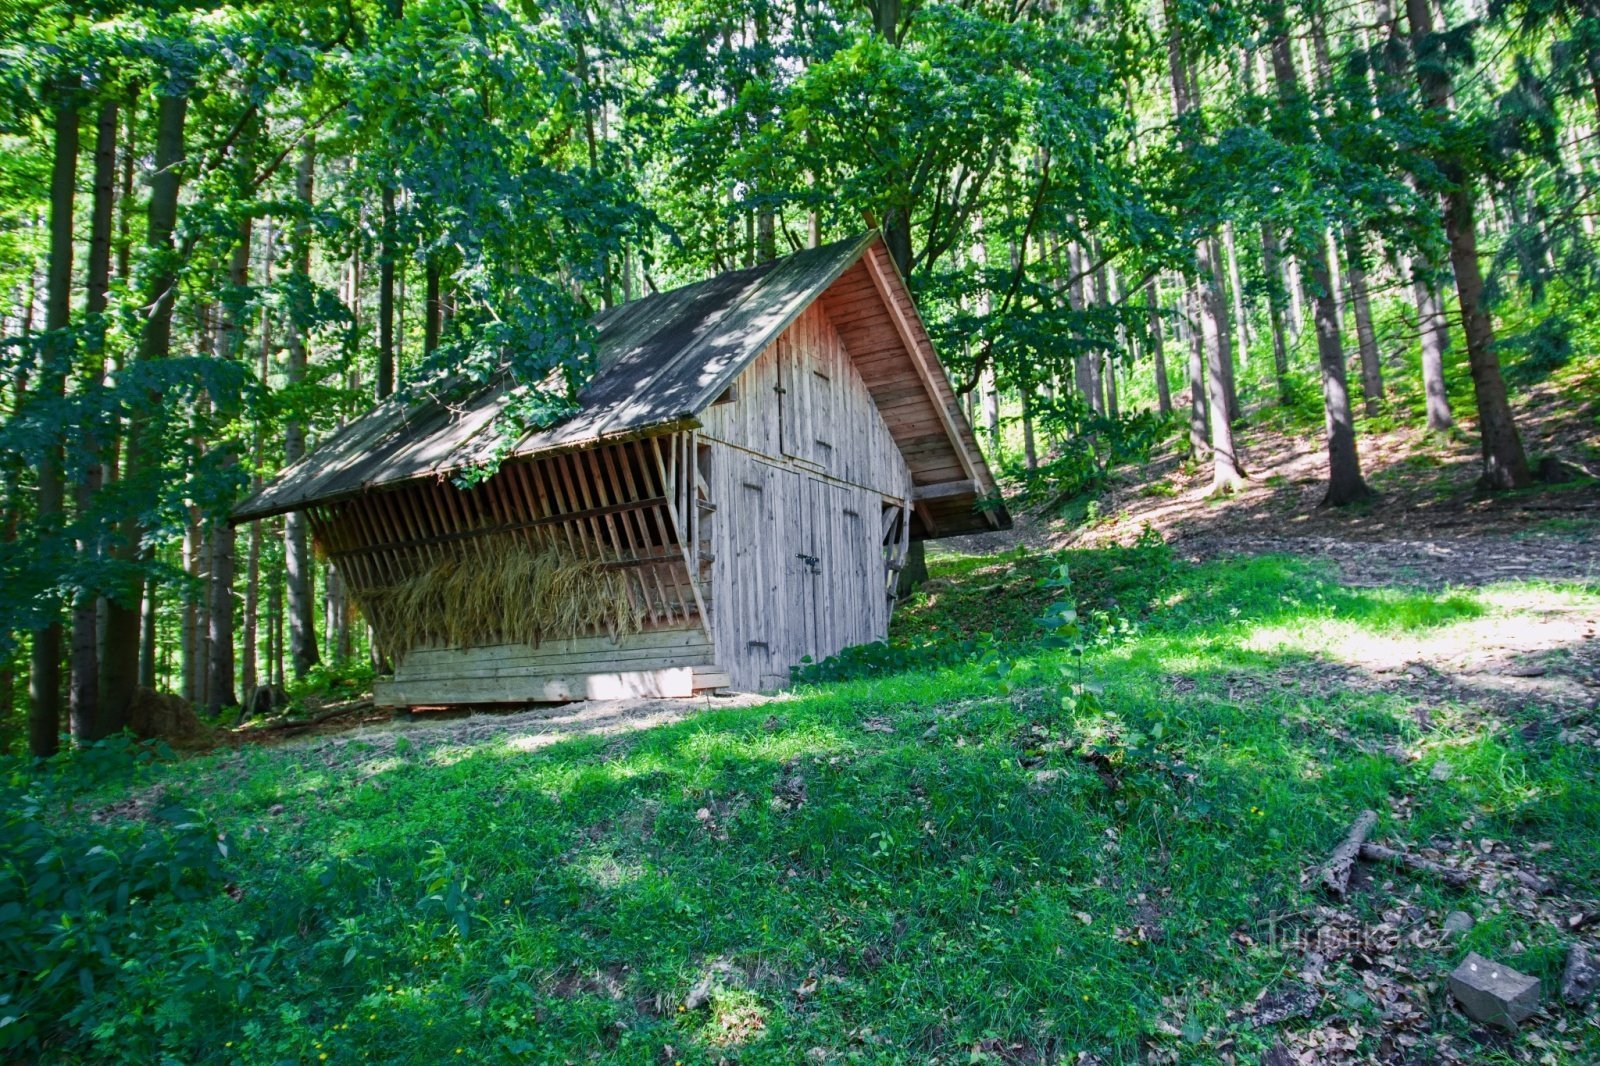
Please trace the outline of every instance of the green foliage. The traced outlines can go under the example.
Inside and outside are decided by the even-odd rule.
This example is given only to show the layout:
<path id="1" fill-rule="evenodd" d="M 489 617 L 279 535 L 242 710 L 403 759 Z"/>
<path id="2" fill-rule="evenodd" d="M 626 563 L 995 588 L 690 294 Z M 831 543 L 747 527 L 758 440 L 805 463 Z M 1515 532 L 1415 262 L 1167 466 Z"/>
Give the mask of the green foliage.
<path id="1" fill-rule="evenodd" d="M 923 619 L 952 631 L 981 624 L 985 600 L 1008 636 L 993 659 L 808 685 L 765 707 L 705 709 L 678 725 L 537 746 L 522 732 L 468 744 L 415 732 L 364 735 L 317 748 L 244 750 L 130 769 L 91 766 L 38 811 L 54 837 L 178 833 L 125 810 L 100 827 L 86 815 L 130 793 L 206 812 L 218 825 L 192 834 L 225 868 L 191 899 L 156 891 L 129 912 L 141 939 L 112 941 L 115 970 L 71 1026 L 51 1018 L 49 1053 L 64 1061 L 341 1062 L 534 1061 L 644 1062 L 791 1061 L 795 1046 L 850 1056 L 870 1023 L 872 1062 L 970 1059 L 972 1047 L 1097 1048 L 1108 1061 L 1139 1061 L 1155 1045 L 1204 1063 L 1263 1052 L 1280 1031 L 1253 1029 L 1233 1012 L 1301 960 L 1298 946 L 1275 941 L 1271 925 L 1318 902 L 1298 881 L 1342 834 L 1353 812 L 1407 794 L 1407 820 L 1383 831 L 1416 840 L 1491 837 L 1519 855 L 1541 840 L 1540 869 L 1578 886 L 1600 878 L 1595 751 L 1486 720 L 1477 699 L 1445 698 L 1426 733 L 1417 725 L 1415 688 L 1326 685 L 1338 643 L 1418 630 L 1447 639 L 1456 625 L 1491 616 L 1506 625 L 1557 605 L 1594 607 L 1594 591 L 1572 586 L 1432 592 L 1342 587 L 1313 564 L 1275 557 L 1188 564 L 1151 539 L 1135 549 L 930 559 L 938 590 L 918 596 L 897 636 L 912 641 Z M 1471 947 L 1553 980 L 1564 938 L 1537 918 L 1512 911 L 1480 924 Z M 1330 962 L 1328 1011 L 1378 1022 L 1356 970 Z M 1462 901 L 1428 881 L 1397 877 L 1395 891 L 1438 915 Z M 1424 947 L 1417 964 L 1433 972 L 1456 962 L 1455 948 Z M 1594 1058 L 1593 1034 L 1574 1030 L 1579 1050 L 1553 1053 L 1574 1065 Z M 1392 742 L 1418 750 L 1412 764 L 1364 753 Z M 1447 1013 L 1438 1024 L 1465 1041 L 1466 1024 Z M 1448 782 L 1427 776 L 1439 757 L 1455 768 Z M 709 973 L 705 1002 L 678 1009 Z M 1356 1054 L 1380 1054 L 1376 1023 Z"/>
<path id="2" fill-rule="evenodd" d="M 135 817 L 120 809 L 94 816 L 80 805 L 91 789 L 115 780 L 130 787 L 150 777 L 150 754 L 114 737 L 38 770 L 11 764 L 0 785 L 0 1049 L 10 1055 L 30 1055 L 65 1038 L 74 1042 L 103 1027 L 114 1029 L 126 1009 L 125 997 L 138 994 L 137 966 L 157 947 L 181 935 L 184 908 L 218 892 L 229 851 L 227 837 L 203 815 L 180 804 L 163 801 L 158 789 L 133 802 Z"/>
<path id="3" fill-rule="evenodd" d="M 304 677 L 287 681 L 285 688 L 294 704 L 303 707 L 311 699 L 326 701 L 352 698 L 371 691 L 376 672 L 370 660 L 364 656 L 350 659 L 320 662 L 311 668 Z"/>

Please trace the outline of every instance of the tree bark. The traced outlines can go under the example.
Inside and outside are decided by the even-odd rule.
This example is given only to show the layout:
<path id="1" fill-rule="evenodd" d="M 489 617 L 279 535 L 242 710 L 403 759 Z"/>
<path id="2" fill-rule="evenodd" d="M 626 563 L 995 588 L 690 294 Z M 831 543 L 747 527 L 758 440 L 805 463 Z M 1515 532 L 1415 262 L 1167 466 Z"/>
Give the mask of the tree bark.
<path id="1" fill-rule="evenodd" d="M 212 555 L 209 612 L 207 695 L 206 707 L 214 715 L 239 703 L 234 684 L 234 583 L 237 540 L 234 527 L 225 520 L 213 522 L 210 537 Z M 219 341 L 221 358 L 239 360 L 243 352 L 244 328 L 240 313 L 248 284 L 252 237 L 252 221 L 247 217 L 241 220 L 229 267 L 230 298 L 223 302 Z M 231 446 L 223 462 L 230 468 L 238 463 Z"/>
<path id="2" fill-rule="evenodd" d="M 395 194 L 393 188 L 386 184 L 381 193 L 379 307 L 379 338 L 376 395 L 380 401 L 394 392 L 396 366 L 394 333 L 395 313 Z M 307 276 L 309 273 L 309 252 L 307 252 Z M 310 180 L 307 176 L 307 189 Z"/>
<path id="3" fill-rule="evenodd" d="M 60 96 L 54 116 L 50 216 L 50 248 L 47 278 L 46 329 L 37 394 L 47 403 L 64 395 L 65 381 L 72 357 L 73 343 L 69 334 L 72 294 L 73 227 L 79 142 L 78 82 L 74 79 L 55 86 Z M 30 668 L 30 706 L 28 729 L 30 753 L 41 758 L 57 752 L 62 721 L 62 673 L 63 627 L 56 605 L 52 604 L 48 621 L 33 631 Z M 60 431 L 51 431 L 52 439 L 44 451 L 39 470 L 35 514 L 40 534 L 46 538 L 57 535 L 64 515 L 64 454 Z"/>
<path id="4" fill-rule="evenodd" d="M 1234 326 L 1230 319 L 1227 305 L 1222 295 L 1226 288 L 1223 270 L 1223 258 L 1220 243 L 1213 237 L 1210 242 L 1210 252 L 1213 275 L 1213 284 L 1217 297 L 1217 324 L 1221 356 L 1220 365 L 1222 384 L 1226 401 L 1230 426 L 1242 423 L 1242 410 L 1237 392 L 1234 362 Z"/>
<path id="5" fill-rule="evenodd" d="M 1156 389 L 1159 415 L 1163 418 L 1170 416 L 1173 409 L 1163 345 L 1164 326 L 1159 307 L 1159 288 L 1156 279 L 1152 278 L 1148 286 L 1150 305 L 1150 329 Z"/>
<path id="6" fill-rule="evenodd" d="M 1233 222 L 1226 222 L 1223 231 L 1223 239 L 1229 278 L 1237 355 L 1239 366 L 1248 368 L 1251 333 L 1244 298 L 1242 276 L 1236 244 Z"/>
<path id="7" fill-rule="evenodd" d="M 1197 309 L 1198 300 L 1197 289 L 1192 286 L 1185 292 L 1185 310 L 1188 346 L 1188 371 L 1190 402 L 1189 433 L 1190 455 L 1198 459 L 1204 456 L 1208 447 L 1209 425 L 1206 384 L 1204 343 L 1197 325 L 1199 315 Z"/>
<path id="8" fill-rule="evenodd" d="M 1343 234 L 1347 264 L 1347 277 L 1353 313 L 1356 321 L 1365 411 L 1367 417 L 1375 417 L 1380 413 L 1384 402 L 1384 390 L 1381 364 L 1371 314 L 1365 264 L 1365 254 L 1361 236 L 1354 227 L 1345 227 Z"/>
<path id="9" fill-rule="evenodd" d="M 306 519 L 302 512 L 288 513 L 284 522 L 286 584 L 289 636 L 289 657 L 296 678 L 301 678 L 320 661 L 315 631 L 312 561 Z M 287 379 L 291 385 L 303 381 L 308 367 L 304 324 L 291 317 L 288 347 Z M 295 224 L 292 268 L 301 286 L 310 289 L 311 233 L 309 222 L 303 219 Z M 315 144 L 308 139 L 301 156 L 296 181 L 296 192 L 305 210 L 309 211 L 313 202 L 313 184 Z M 305 424 L 298 416 L 286 422 L 284 446 L 286 464 L 292 464 L 305 454 Z M 392 298 L 389 316 L 381 316 L 380 331 L 392 315 Z"/>
<path id="10" fill-rule="evenodd" d="M 440 268 L 437 255 L 429 258 L 426 265 L 425 286 L 424 355 L 430 354 L 437 348 L 442 330 L 443 309 L 440 287 Z M 627 263 L 625 259 L 624 266 L 624 282 L 628 279 Z M 628 285 L 624 285 L 624 299 L 629 298 Z"/>
<path id="11" fill-rule="evenodd" d="M 1229 400 L 1228 380 L 1231 375 L 1231 353 L 1224 347 L 1226 340 L 1225 314 L 1214 238 L 1207 234 L 1196 243 L 1196 302 L 1205 361 L 1205 390 L 1210 411 L 1210 438 L 1213 466 L 1213 491 L 1229 492 L 1236 488 L 1242 478 L 1230 421 L 1236 412 Z M 1174 109 L 1180 123 L 1195 108 L 1190 75 L 1185 66 L 1175 0 L 1166 0 L 1168 53 Z"/>
<path id="12" fill-rule="evenodd" d="M 1483 465 L 1480 484 L 1491 491 L 1518 488 L 1531 484 L 1531 473 L 1508 401 L 1495 346 L 1494 330 L 1482 300 L 1483 283 L 1478 255 L 1473 184 L 1458 160 L 1447 155 L 1436 161 L 1446 185 L 1444 219 L 1479 418 Z M 1441 123 L 1449 116 L 1452 83 L 1437 35 L 1433 32 L 1431 0 L 1406 0 L 1417 79 L 1428 108 Z"/>
<path id="13" fill-rule="evenodd" d="M 177 277 L 173 236 L 176 225 L 182 166 L 185 160 L 184 131 L 189 101 L 185 95 L 162 95 L 157 102 L 155 169 L 150 181 L 146 244 L 152 268 L 143 296 L 149 310 L 140 335 L 137 358 L 152 361 L 166 358 L 170 352 Z M 143 646 L 141 623 L 141 595 L 147 582 L 140 570 L 133 570 L 124 587 L 108 598 L 106 632 L 101 675 L 101 701 L 106 710 L 108 727 L 115 731 L 126 722 L 127 708 L 141 679 L 154 683 L 154 582 L 148 582 L 149 643 Z M 145 477 L 145 465 L 156 466 L 161 462 L 156 421 L 162 397 L 147 396 L 148 409 L 131 413 L 124 470 L 127 481 Z M 150 551 L 142 546 L 143 522 L 137 513 L 124 522 L 117 551 L 129 563 L 147 563 Z"/>
<path id="14" fill-rule="evenodd" d="M 90 317 L 103 316 L 107 308 L 111 274 L 113 217 L 115 205 L 118 105 L 113 99 L 101 103 L 97 117 L 92 194 L 91 227 L 86 282 L 86 312 Z M 72 733 L 79 743 L 89 743 L 102 738 L 99 708 L 99 653 L 101 602 L 98 588 L 84 587 L 78 593 L 72 621 L 72 649 L 69 706 Z M 79 522 L 87 521 L 105 479 L 106 467 L 99 450 L 111 443 L 97 441 L 92 418 L 87 420 L 82 443 L 90 458 L 75 494 Z M 84 361 L 84 392 L 97 392 L 103 385 L 105 369 L 103 344 L 95 340 Z M 103 538 L 93 535 L 79 540 L 79 550 L 86 558 L 98 558 L 104 549 Z"/>
<path id="15" fill-rule="evenodd" d="M 1325 409 L 1325 427 L 1329 460 L 1329 487 L 1322 503 L 1326 506 L 1342 506 L 1371 496 L 1362 476 L 1354 431 L 1338 317 L 1337 294 L 1329 267 L 1326 236 L 1320 231 L 1303 242 L 1308 246 L 1313 285 L 1314 319 Z M 1286 110 L 1299 106 L 1300 89 L 1285 31 L 1281 4 L 1275 13 L 1271 55 L 1279 98 Z"/>
<path id="16" fill-rule="evenodd" d="M 1443 307 L 1443 300 L 1438 284 L 1417 271 L 1412 282 L 1413 297 L 1418 316 L 1421 356 L 1421 373 L 1424 389 L 1427 430 L 1446 434 L 1454 429 L 1454 421 L 1445 378 L 1444 365 L 1449 346 L 1449 323 Z"/>
<path id="17" fill-rule="evenodd" d="M 1279 404 L 1288 404 L 1292 399 L 1288 379 L 1289 368 L 1287 343 L 1285 333 L 1285 297 L 1281 267 L 1280 245 L 1276 232 L 1270 224 L 1263 224 L 1261 231 L 1263 266 L 1269 288 L 1268 297 L 1270 326 L 1272 335 L 1275 382 Z"/>

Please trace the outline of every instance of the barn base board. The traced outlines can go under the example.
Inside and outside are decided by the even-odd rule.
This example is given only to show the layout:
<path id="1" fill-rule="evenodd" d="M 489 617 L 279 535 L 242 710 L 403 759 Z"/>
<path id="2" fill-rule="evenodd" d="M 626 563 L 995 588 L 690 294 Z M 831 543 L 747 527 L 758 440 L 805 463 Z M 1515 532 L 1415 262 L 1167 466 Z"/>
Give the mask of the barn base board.
<path id="1" fill-rule="evenodd" d="M 731 684 L 728 674 L 711 667 L 682 666 L 662 669 L 539 676 L 480 678 L 440 678 L 375 681 L 374 704 L 379 707 L 442 706 L 472 704 L 559 702 L 637 698 L 686 698 L 702 692 L 726 689 Z"/>

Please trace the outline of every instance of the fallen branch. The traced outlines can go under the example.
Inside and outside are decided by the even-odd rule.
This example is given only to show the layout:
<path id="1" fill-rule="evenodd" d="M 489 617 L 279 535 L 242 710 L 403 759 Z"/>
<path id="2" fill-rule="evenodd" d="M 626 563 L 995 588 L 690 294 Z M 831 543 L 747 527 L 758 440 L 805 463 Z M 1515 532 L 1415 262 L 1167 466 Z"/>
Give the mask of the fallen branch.
<path id="1" fill-rule="evenodd" d="M 372 709 L 371 702 L 363 700 L 354 700 L 342 703 L 309 718 L 295 719 L 286 718 L 257 727 L 249 732 L 265 732 L 301 728 L 310 728 L 335 718 Z"/>
<path id="2" fill-rule="evenodd" d="M 1363 843 L 1359 850 L 1359 858 L 1369 862 L 1383 862 L 1435 877 L 1454 887 L 1463 887 L 1471 882 L 1473 876 L 1464 871 L 1438 863 L 1413 853 L 1393 849 L 1373 843 Z"/>
<path id="3" fill-rule="evenodd" d="M 1346 837 L 1335 849 L 1322 870 L 1321 879 L 1324 886 L 1335 896 L 1342 899 L 1348 891 L 1349 879 L 1356 860 L 1359 856 L 1367 837 L 1376 826 L 1378 818 L 1377 813 L 1369 809 L 1361 812 L 1352 825 Z"/>

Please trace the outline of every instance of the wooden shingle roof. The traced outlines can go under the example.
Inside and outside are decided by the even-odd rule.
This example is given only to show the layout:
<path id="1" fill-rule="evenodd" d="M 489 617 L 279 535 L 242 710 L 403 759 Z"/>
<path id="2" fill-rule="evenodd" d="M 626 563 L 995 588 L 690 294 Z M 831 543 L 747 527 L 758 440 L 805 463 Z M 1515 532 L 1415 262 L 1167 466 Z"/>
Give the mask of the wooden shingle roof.
<path id="1" fill-rule="evenodd" d="M 501 459 L 521 458 L 695 426 L 697 417 L 801 312 L 848 272 L 869 260 L 887 261 L 880 237 L 870 233 L 667 292 L 656 293 L 603 312 L 594 319 L 597 372 L 578 395 L 579 411 L 555 424 L 525 433 Z M 241 522 L 297 510 L 424 477 L 443 477 L 492 459 L 504 442 L 494 423 L 511 398 L 506 384 L 499 384 L 459 402 L 427 394 L 392 397 L 341 429 L 235 509 L 231 520 Z M 993 492 L 994 486 L 941 369 L 929 385 L 928 400 L 953 411 L 960 426 L 943 441 L 974 483 L 966 501 L 940 500 L 942 510 Z M 911 307 L 906 293 L 899 314 Z M 917 340 L 927 342 L 917 321 Z M 898 301 L 884 305 L 890 315 Z"/>

